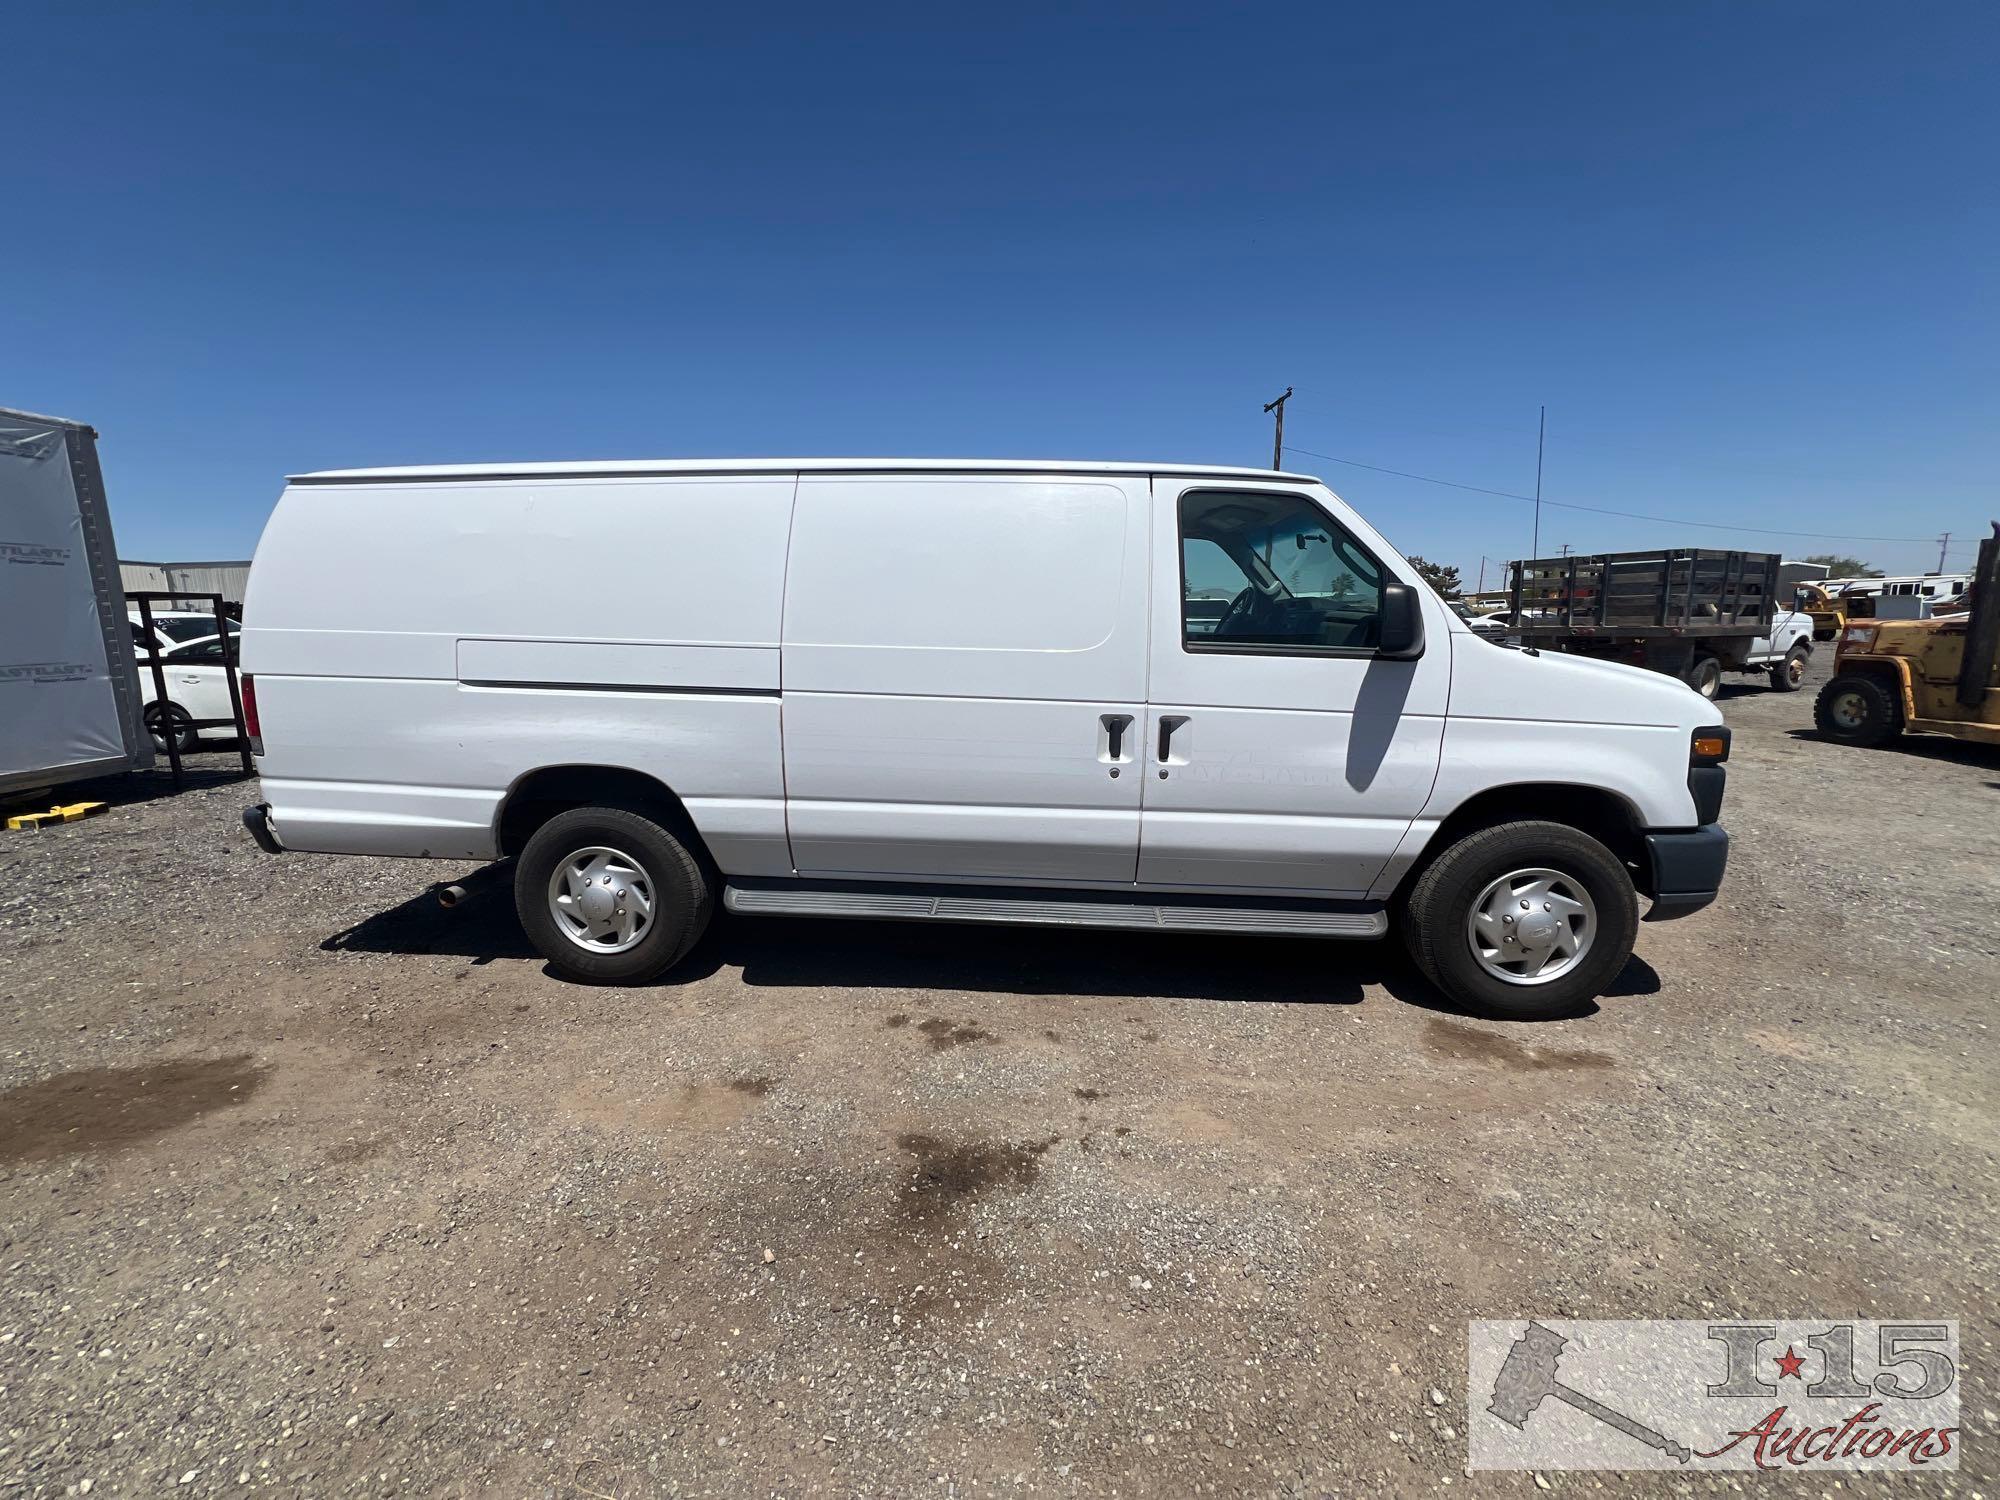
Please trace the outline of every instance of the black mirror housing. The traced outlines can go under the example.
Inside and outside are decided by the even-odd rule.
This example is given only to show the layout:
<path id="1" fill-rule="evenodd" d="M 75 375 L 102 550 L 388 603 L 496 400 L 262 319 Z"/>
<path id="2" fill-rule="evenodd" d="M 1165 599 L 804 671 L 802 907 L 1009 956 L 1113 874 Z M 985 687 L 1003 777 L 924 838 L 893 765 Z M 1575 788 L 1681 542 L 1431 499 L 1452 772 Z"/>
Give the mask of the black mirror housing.
<path id="1" fill-rule="evenodd" d="M 1425 644 L 1422 607 L 1415 589 L 1405 584 L 1390 582 L 1383 586 L 1381 605 L 1381 628 L 1377 656 L 1394 660 L 1413 660 L 1422 656 Z"/>

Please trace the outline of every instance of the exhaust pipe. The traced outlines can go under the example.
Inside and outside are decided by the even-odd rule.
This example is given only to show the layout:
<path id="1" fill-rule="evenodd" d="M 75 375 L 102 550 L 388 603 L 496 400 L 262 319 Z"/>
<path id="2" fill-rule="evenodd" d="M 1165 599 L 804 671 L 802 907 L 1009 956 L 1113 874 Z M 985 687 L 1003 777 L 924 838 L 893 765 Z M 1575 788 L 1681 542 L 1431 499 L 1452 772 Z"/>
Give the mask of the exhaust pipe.
<path id="1" fill-rule="evenodd" d="M 458 882 L 436 885 L 434 894 L 441 908 L 451 909 L 483 893 L 507 867 L 508 862 L 500 861 L 480 868 Z"/>

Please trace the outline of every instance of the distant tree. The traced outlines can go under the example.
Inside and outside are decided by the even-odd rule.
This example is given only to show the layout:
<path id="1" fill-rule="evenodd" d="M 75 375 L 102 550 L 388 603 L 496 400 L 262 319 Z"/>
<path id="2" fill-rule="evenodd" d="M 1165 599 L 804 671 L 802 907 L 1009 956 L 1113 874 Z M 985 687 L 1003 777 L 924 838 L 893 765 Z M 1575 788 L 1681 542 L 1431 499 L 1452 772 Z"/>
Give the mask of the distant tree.
<path id="1" fill-rule="evenodd" d="M 1421 556 L 1411 555 L 1406 559 L 1423 579 L 1428 583 L 1447 601 L 1460 599 L 1463 594 L 1462 581 L 1457 567 L 1432 564 Z"/>
<path id="2" fill-rule="evenodd" d="M 1813 554 L 1801 559 L 1807 563 L 1827 565 L 1828 576 L 1836 578 L 1853 577 L 1882 577 L 1882 572 L 1859 558 L 1833 554 Z"/>

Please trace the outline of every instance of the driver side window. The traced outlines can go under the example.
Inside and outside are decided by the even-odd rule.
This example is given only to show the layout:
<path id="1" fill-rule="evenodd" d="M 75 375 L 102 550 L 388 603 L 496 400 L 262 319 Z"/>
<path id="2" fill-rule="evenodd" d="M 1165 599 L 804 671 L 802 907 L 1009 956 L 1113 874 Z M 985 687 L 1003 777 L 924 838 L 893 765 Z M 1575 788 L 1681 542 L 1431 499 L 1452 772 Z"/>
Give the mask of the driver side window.
<path id="1" fill-rule="evenodd" d="M 1370 651 L 1379 643 L 1383 572 L 1344 529 L 1303 497 L 1266 492 L 1194 492 L 1180 499 L 1184 648 L 1193 651 Z"/>

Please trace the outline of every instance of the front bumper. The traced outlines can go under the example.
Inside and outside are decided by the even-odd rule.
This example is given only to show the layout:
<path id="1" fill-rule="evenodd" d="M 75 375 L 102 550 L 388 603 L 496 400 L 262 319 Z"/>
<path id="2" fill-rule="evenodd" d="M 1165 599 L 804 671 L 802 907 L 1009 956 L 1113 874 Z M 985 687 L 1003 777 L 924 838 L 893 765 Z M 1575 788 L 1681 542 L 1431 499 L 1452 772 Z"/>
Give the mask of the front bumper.
<path id="1" fill-rule="evenodd" d="M 1652 906 L 1645 921 L 1667 920 L 1690 914 L 1714 902 L 1726 867 L 1729 841 L 1727 833 L 1719 824 L 1711 823 L 1692 830 L 1644 834 L 1644 841 L 1651 870 Z"/>

